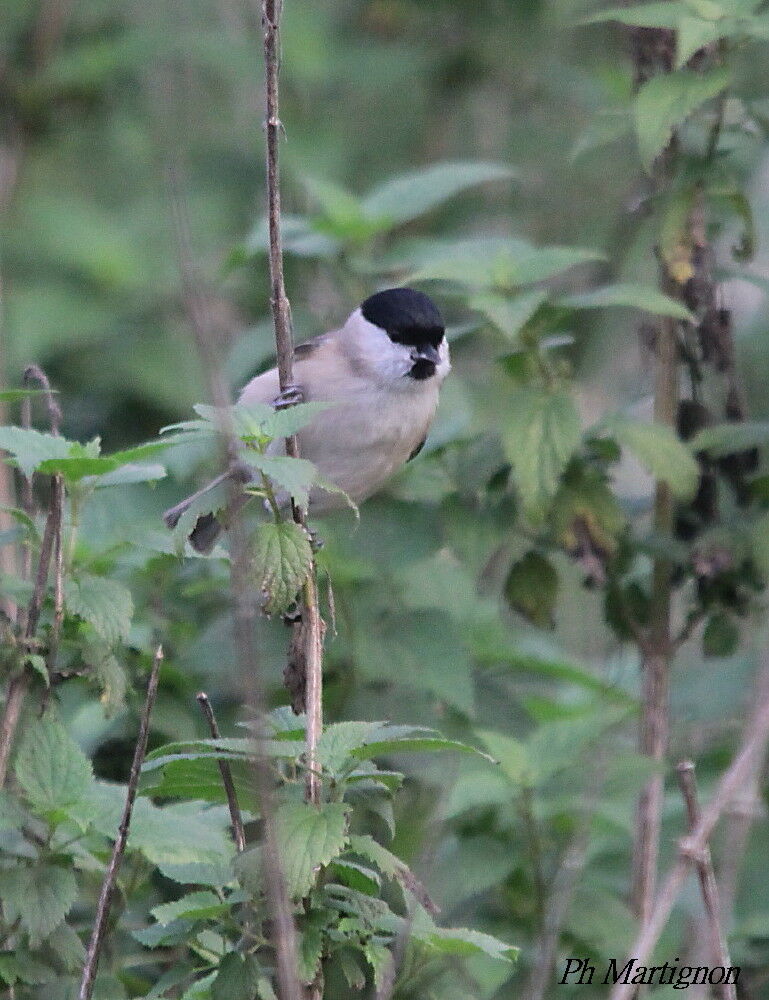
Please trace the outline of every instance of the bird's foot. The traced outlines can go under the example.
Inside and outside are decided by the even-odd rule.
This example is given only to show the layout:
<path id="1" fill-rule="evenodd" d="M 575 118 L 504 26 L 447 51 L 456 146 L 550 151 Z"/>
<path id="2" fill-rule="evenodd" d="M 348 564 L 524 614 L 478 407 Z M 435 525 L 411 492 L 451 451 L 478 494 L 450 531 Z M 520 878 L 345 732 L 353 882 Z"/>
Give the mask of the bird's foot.
<path id="1" fill-rule="evenodd" d="M 303 392 L 300 386 L 292 384 L 287 386 L 280 393 L 273 402 L 273 405 L 276 410 L 282 410 L 299 404 L 304 401 L 304 397 Z"/>

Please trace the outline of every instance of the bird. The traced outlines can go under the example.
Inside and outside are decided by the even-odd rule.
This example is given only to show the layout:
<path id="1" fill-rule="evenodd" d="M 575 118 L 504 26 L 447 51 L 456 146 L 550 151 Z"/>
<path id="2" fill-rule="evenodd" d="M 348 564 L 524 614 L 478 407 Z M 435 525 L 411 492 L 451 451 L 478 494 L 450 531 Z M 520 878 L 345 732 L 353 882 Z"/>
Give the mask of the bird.
<path id="1" fill-rule="evenodd" d="M 295 401 L 328 403 L 297 435 L 300 456 L 313 462 L 322 478 L 344 492 L 312 487 L 309 497 L 309 513 L 321 516 L 352 501 L 356 506 L 378 491 L 403 465 L 420 453 L 437 410 L 440 389 L 451 368 L 444 321 L 435 303 L 423 292 L 404 286 L 375 292 L 348 316 L 343 325 L 297 346 L 294 351 L 294 384 L 281 394 L 277 368 L 272 368 L 250 380 L 238 397 L 241 404 L 267 403 L 279 406 Z M 189 537 L 194 550 L 209 554 L 224 526 L 250 498 L 244 490 L 223 512 L 202 513 Z M 224 474 L 164 513 L 165 524 L 172 530 L 192 504 L 235 474 L 245 486 L 251 478 L 247 469 Z M 272 441 L 267 454 L 285 454 L 284 440 Z M 291 502 L 287 495 L 278 498 L 284 506 Z"/>

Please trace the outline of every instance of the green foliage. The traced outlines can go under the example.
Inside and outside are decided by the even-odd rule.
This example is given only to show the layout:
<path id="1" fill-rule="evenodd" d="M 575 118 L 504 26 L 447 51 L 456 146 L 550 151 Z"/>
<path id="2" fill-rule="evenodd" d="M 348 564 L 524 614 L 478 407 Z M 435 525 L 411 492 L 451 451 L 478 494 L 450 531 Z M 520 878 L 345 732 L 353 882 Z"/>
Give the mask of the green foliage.
<path id="1" fill-rule="evenodd" d="M 635 924 L 626 904 L 636 797 L 657 767 L 630 749 L 635 736 L 637 635 L 654 622 L 653 560 L 668 559 L 674 590 L 674 639 L 690 637 L 671 675 L 674 747 L 697 730 L 701 787 L 713 787 L 731 755 L 753 669 L 769 561 L 766 423 L 764 292 L 767 14 L 752 0 L 675 0 L 595 11 L 549 0 L 485 7 L 464 2 L 286 5 L 281 79 L 284 243 L 296 341 L 333 327 L 374 288 L 422 280 L 447 317 L 453 367 L 425 452 L 362 510 L 361 524 L 321 524 L 320 581 L 325 613 L 325 728 L 319 748 L 324 803 L 317 817 L 302 802 L 304 720 L 273 711 L 266 742 L 247 734 L 202 740 L 194 693 L 209 690 L 225 733 L 233 733 L 245 692 L 232 655 L 226 536 L 211 558 L 192 558 L 183 541 L 200 514 L 227 508 L 227 486 L 202 497 L 167 538 L 159 515 L 208 473 L 231 426 L 252 476 L 256 579 L 271 613 L 291 603 L 305 576 L 309 547 L 286 517 L 289 493 L 301 501 L 319 483 L 313 467 L 277 455 L 273 443 L 313 419 L 318 403 L 291 408 L 194 406 L 208 391 L 188 333 L 189 297 L 181 294 L 167 192 L 156 171 L 172 154 L 179 204 L 189 222 L 195 303 L 213 326 L 232 390 L 271 363 L 265 220 L 253 217 L 261 165 L 259 107 L 248 95 L 258 40 L 226 5 L 146 6 L 128 17 L 108 0 L 73 6 L 52 38 L 37 6 L 11 0 L 2 14 L 3 102 L 11 128 L 11 209 L 3 218 L 3 376 L 0 442 L 15 487 L 32 474 L 34 504 L 0 497 L 0 602 L 29 604 L 54 473 L 64 478 L 61 610 L 51 568 L 34 637 L 23 636 L 23 616 L 0 617 L 0 665 L 6 680 L 26 669 L 31 683 L 7 787 L 0 795 L 0 975 L 20 1000 L 74 997 L 105 865 L 122 811 L 140 694 L 156 642 L 167 651 L 150 744 L 95 997 L 274 998 L 274 959 L 262 875 L 261 825 L 251 765 L 260 750 L 269 760 L 291 873 L 307 893 L 295 907 L 303 979 L 322 969 L 328 997 L 351 1000 L 385 981 L 398 954 L 393 1000 L 488 1000 L 525 991 L 551 892 L 585 837 L 584 866 L 559 931 L 558 952 L 607 959 L 631 943 Z M 680 396 L 694 387 L 711 416 L 693 437 L 607 414 L 647 413 L 652 374 L 638 359 L 636 325 L 651 350 L 659 316 L 673 323 L 682 352 Z M 749 981 L 767 965 L 766 823 L 755 821 L 729 942 Z M 268 705 L 281 704 L 286 629 L 263 615 L 256 636 Z M 626 32 L 604 22 L 669 30 L 650 79 L 634 95 Z M 60 393 L 64 438 L 46 433 L 41 393 L 14 388 L 29 361 L 42 363 Z M 629 455 L 676 493 L 674 530 L 649 534 L 651 482 Z M 247 851 L 237 859 L 218 762 L 229 763 L 246 823 Z M 679 810 L 665 808 L 661 865 L 683 832 Z M 727 298 L 703 299 L 703 273 L 735 280 Z M 683 947 L 684 906 L 668 929 L 670 948 Z M 560 986 L 564 996 L 590 1000 L 601 988 Z M 19 417 L 24 398 L 32 403 L 33 429 Z M 638 182 L 657 158 L 654 183 Z"/>
<path id="2" fill-rule="evenodd" d="M 503 441 L 507 456 L 516 473 L 518 486 L 527 516 L 534 524 L 543 520 L 548 506 L 556 494 L 561 476 L 580 443 L 581 427 L 579 416 L 571 396 L 562 389 L 522 389 L 516 393 L 508 412 Z"/>
<path id="3" fill-rule="evenodd" d="M 268 613 L 280 612 L 287 609 L 298 593 L 310 573 L 312 561 L 312 551 L 310 541 L 306 530 L 290 520 L 261 524 L 254 535 L 253 546 L 254 585 L 261 596 L 263 609 Z"/>

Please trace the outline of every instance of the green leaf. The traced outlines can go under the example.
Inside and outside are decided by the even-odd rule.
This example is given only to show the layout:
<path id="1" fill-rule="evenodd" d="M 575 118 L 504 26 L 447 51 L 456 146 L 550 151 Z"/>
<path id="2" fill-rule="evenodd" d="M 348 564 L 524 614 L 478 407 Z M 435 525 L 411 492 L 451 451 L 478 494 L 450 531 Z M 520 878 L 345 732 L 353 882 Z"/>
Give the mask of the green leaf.
<path id="1" fill-rule="evenodd" d="M 330 878 L 365 894 L 373 896 L 378 895 L 381 885 L 379 877 L 374 871 L 348 859 L 337 859 L 330 864 Z"/>
<path id="2" fill-rule="evenodd" d="M 81 969 L 86 956 L 86 950 L 76 931 L 64 921 L 47 937 L 46 946 L 52 949 L 66 970 L 70 972 L 75 972 Z"/>
<path id="3" fill-rule="evenodd" d="M 538 248 L 524 240 L 499 237 L 480 237 L 433 244 L 423 256 L 421 263 L 409 277 L 409 281 L 436 280 L 452 281 L 464 286 L 508 290 L 546 280 L 578 264 L 603 259 L 603 255 L 591 249 L 557 246 Z"/>
<path id="4" fill-rule="evenodd" d="M 24 527 L 34 539 L 39 540 L 40 534 L 34 520 L 23 510 L 0 503 L 0 512 L 5 513 Z"/>
<path id="5" fill-rule="evenodd" d="M 336 184 L 305 176 L 303 182 L 311 197 L 318 205 L 322 213 L 321 217 L 314 219 L 313 224 L 317 230 L 342 240 L 360 241 L 369 238 L 378 229 L 365 215 L 361 201 L 352 194 Z"/>
<path id="6" fill-rule="evenodd" d="M 512 564 L 504 585 L 504 594 L 508 604 L 535 625 L 541 628 L 552 628 L 554 624 L 554 613 L 559 584 L 557 571 L 549 561 L 538 552 L 532 550 Z"/>
<path id="7" fill-rule="evenodd" d="M 456 162 L 436 164 L 421 170 L 398 176 L 368 194 L 363 201 L 363 209 L 367 217 L 380 223 L 379 229 L 388 229 L 418 217 L 464 190 L 483 183 L 511 178 L 515 174 L 510 168 L 499 164 L 476 162 Z"/>
<path id="8" fill-rule="evenodd" d="M 229 952 L 221 961 L 218 972 L 211 986 L 211 994 L 212 1000 L 253 1000 L 258 988 L 261 971 L 257 959 L 251 955 L 242 955 L 237 952 Z"/>
<path id="9" fill-rule="evenodd" d="M 379 991 L 384 987 L 386 979 L 386 975 L 392 964 L 392 956 L 388 948 L 383 944 L 374 940 L 369 940 L 363 946 L 363 953 L 373 973 L 374 983 L 375 988 Z"/>
<path id="10" fill-rule="evenodd" d="M 9 452 L 18 467 L 25 476 L 30 477 L 45 460 L 64 457 L 68 454 L 72 443 L 63 438 L 31 429 L 27 429 L 14 426 L 1 426 L 0 431 L 0 449 Z"/>
<path id="11" fill-rule="evenodd" d="M 35 949 L 63 920 L 78 896 L 77 882 L 73 870 L 51 865 L 38 865 L 31 867 L 16 867 L 0 871 L 0 894 L 2 898 L 5 918 L 9 925 L 18 920 L 29 936 L 31 946 Z"/>
<path id="12" fill-rule="evenodd" d="M 91 669 L 94 678 L 101 690 L 100 701 L 104 707 L 106 716 L 110 717 L 124 704 L 128 683 L 126 672 L 108 645 L 104 642 L 84 642 L 81 653 L 83 660 Z"/>
<path id="13" fill-rule="evenodd" d="M 254 535 L 252 553 L 253 579 L 261 598 L 263 608 L 269 614 L 277 613 L 286 609 L 295 598 L 311 571 L 313 557 L 309 537 L 305 529 L 292 521 L 261 523 Z M 292 463 L 298 460 L 286 459 Z"/>
<path id="14" fill-rule="evenodd" d="M 613 417 L 605 425 L 610 434 L 623 446 L 629 449 L 656 479 L 667 482 L 675 496 L 684 500 L 690 499 L 696 491 L 699 479 L 699 466 L 691 451 L 676 435 L 672 429 L 664 425 L 639 422 L 620 417 Z"/>
<path id="15" fill-rule="evenodd" d="M 327 864 L 339 855 L 347 842 L 347 821 L 350 808 L 346 803 L 326 803 L 319 807 L 301 803 L 287 803 L 279 807 L 275 815 L 275 836 L 280 849 L 287 889 L 291 897 L 297 899 L 306 895 L 314 883 L 317 869 Z"/>
<path id="16" fill-rule="evenodd" d="M 312 422 L 319 413 L 334 407 L 333 403 L 316 401 L 298 404 L 280 409 L 264 404 L 240 402 L 233 409 L 233 420 L 236 432 L 241 437 L 266 437 L 272 439 L 287 437 L 295 433 Z"/>
<path id="17" fill-rule="evenodd" d="M 567 296 L 557 300 L 556 305 L 568 308 L 581 309 L 615 306 L 636 308 L 654 314 L 694 322 L 696 317 L 680 302 L 654 288 L 632 283 L 619 283 L 584 293 Z"/>
<path id="18" fill-rule="evenodd" d="M 0 832 L 14 830 L 19 830 L 28 821 L 28 817 L 25 811 L 14 797 L 6 789 L 0 789 Z"/>
<path id="19" fill-rule="evenodd" d="M 677 27 L 678 20 L 684 5 L 668 0 L 662 2 L 654 2 L 625 7 L 614 7 L 599 11 L 580 19 L 579 24 L 586 25 L 614 21 L 630 26 L 640 27 L 673 29 Z"/>
<path id="20" fill-rule="evenodd" d="M 85 798 L 91 790 L 93 778 L 90 763 L 59 721 L 46 717 L 31 724 L 26 733 L 19 748 L 16 764 L 16 779 L 35 810 L 48 813 L 64 810 Z"/>
<path id="21" fill-rule="evenodd" d="M 471 957 L 479 954 L 512 963 L 517 959 L 520 949 L 485 933 L 463 928 L 435 928 L 432 931 L 417 929 L 413 935 L 443 953 L 465 957 Z"/>
<path id="22" fill-rule="evenodd" d="M 728 26 L 722 18 L 715 20 L 708 20 L 701 16 L 682 15 L 678 21 L 677 30 L 675 70 L 677 70 L 686 65 L 693 55 L 701 49 L 716 42 L 728 33 Z"/>
<path id="23" fill-rule="evenodd" d="M 517 483 L 528 518 L 535 523 L 543 521 L 548 506 L 557 491 L 562 473 L 581 441 L 581 428 L 580 419 L 571 396 L 563 390 L 548 391 L 522 387 L 513 395 L 503 431 L 503 443 L 507 456 L 515 471 Z"/>
<path id="24" fill-rule="evenodd" d="M 302 983 L 307 984 L 312 983 L 317 974 L 323 950 L 324 939 L 323 928 L 319 920 L 311 918 L 304 921 L 300 931 L 299 944 L 299 976 Z"/>
<path id="25" fill-rule="evenodd" d="M 635 108 L 635 121 L 641 159 L 645 168 L 650 171 L 656 158 L 667 146 L 674 130 L 679 125 L 709 99 L 714 98 L 728 86 L 730 75 L 727 69 L 717 69 L 702 73 L 682 68 L 676 72 L 654 76 L 641 87 L 636 97 Z"/>
<path id="26" fill-rule="evenodd" d="M 97 488 L 103 488 L 107 487 L 157 481 L 166 477 L 167 473 L 165 466 L 158 464 L 127 463 L 112 471 L 101 474 L 92 478 L 86 477 L 89 481 L 87 485 Z"/>
<path id="27" fill-rule="evenodd" d="M 734 654 L 739 643 L 739 630 L 737 624 L 727 614 L 719 613 L 711 616 L 708 620 L 703 635 L 703 652 L 706 657 L 727 657 Z"/>
<path id="28" fill-rule="evenodd" d="M 521 294 L 512 299 L 488 293 L 471 297 L 468 301 L 469 307 L 483 313 L 489 321 L 505 334 L 509 339 L 514 340 L 548 298 L 548 292 L 541 290 Z"/>
<path id="29" fill-rule="evenodd" d="M 301 506 L 307 506 L 310 486 L 317 480 L 317 469 L 313 463 L 306 459 L 285 456 L 257 455 L 249 452 L 247 459 L 248 463 L 263 472 L 278 488 L 283 490 Z"/>
<path id="30" fill-rule="evenodd" d="M 569 158 L 574 162 L 580 157 L 615 142 L 629 134 L 632 128 L 632 122 L 627 110 L 615 110 L 605 109 L 597 112 L 594 118 L 584 130 L 572 147 Z"/>
<path id="31" fill-rule="evenodd" d="M 725 423 L 703 428 L 691 439 L 690 446 L 694 452 L 705 451 L 713 458 L 720 458 L 733 453 L 764 446 L 769 442 L 769 421 L 754 421 L 752 422 Z"/>
<path id="32" fill-rule="evenodd" d="M 64 600 L 67 611 L 78 616 L 89 623 L 100 637 L 111 646 L 127 639 L 133 615 L 133 603 L 130 591 L 116 580 L 110 578 L 82 573 L 74 577 L 66 577 L 64 584 Z"/>
<path id="33" fill-rule="evenodd" d="M 241 894 L 234 900 L 231 895 L 227 900 L 222 900 L 216 893 L 209 891 L 197 891 L 188 894 L 177 900 L 154 907 L 150 912 L 157 922 L 161 924 L 169 924 L 173 921 L 182 918 L 190 920 L 195 920 L 216 916 L 228 911 L 229 907 L 235 902 L 242 902 L 245 897 Z"/>

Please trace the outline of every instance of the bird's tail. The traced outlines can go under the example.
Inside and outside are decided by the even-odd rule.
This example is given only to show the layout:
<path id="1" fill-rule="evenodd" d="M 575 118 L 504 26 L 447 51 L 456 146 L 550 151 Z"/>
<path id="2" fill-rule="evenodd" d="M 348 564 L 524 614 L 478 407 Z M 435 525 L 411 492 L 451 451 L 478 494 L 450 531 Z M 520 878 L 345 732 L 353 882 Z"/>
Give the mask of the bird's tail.
<path id="1" fill-rule="evenodd" d="M 195 550 L 206 555 L 211 552 L 218 537 L 224 529 L 222 522 L 212 511 L 199 516 L 188 539 Z M 181 518 L 193 504 L 210 492 L 233 478 L 243 481 L 242 473 L 238 470 L 234 473 L 229 471 L 217 477 L 200 490 L 186 498 L 163 514 L 163 519 L 168 529 L 175 529 Z M 225 521 L 229 522 L 248 500 L 248 495 L 242 494 L 227 504 Z"/>

